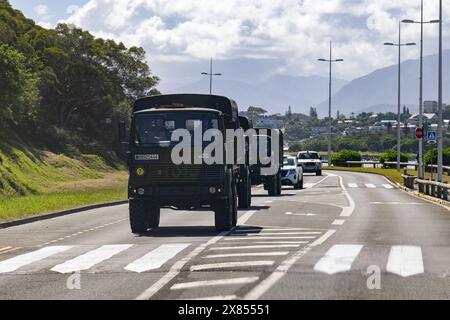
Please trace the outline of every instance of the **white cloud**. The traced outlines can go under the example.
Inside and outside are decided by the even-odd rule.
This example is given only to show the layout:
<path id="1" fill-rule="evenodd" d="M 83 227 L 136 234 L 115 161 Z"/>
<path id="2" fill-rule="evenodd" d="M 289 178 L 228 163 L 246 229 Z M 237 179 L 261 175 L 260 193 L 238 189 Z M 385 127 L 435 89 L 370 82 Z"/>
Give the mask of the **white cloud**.
<path id="1" fill-rule="evenodd" d="M 329 40 L 335 41 L 335 54 L 347 61 L 336 69 L 337 76 L 350 79 L 396 61 L 396 52 L 390 48 L 383 48 L 383 42 L 397 40 L 398 19 L 419 18 L 419 1 L 403 0 L 248 0 L 182 0 L 91 0 L 73 12 L 67 21 L 87 29 L 99 36 L 110 37 L 130 45 L 144 46 L 152 63 L 160 61 L 194 61 L 212 56 L 222 60 L 235 59 L 276 59 L 284 62 L 271 72 L 286 70 L 291 74 L 305 75 L 325 73 L 326 66 L 316 62 L 318 58 L 327 54 Z M 435 53 L 437 30 L 435 26 L 426 26 L 426 54 Z M 418 29 L 413 26 L 403 26 L 405 41 L 418 41 Z M 427 1 L 425 15 L 434 20 L 438 14 L 437 1 Z M 417 48 L 404 51 L 404 58 L 417 58 Z M 446 17 L 450 17 L 450 6 L 447 6 Z"/>
<path id="2" fill-rule="evenodd" d="M 41 4 L 34 6 L 34 12 L 40 17 L 47 16 L 49 13 L 49 9 L 46 5 L 42 4 Z"/>
<path id="3" fill-rule="evenodd" d="M 72 15 L 76 13 L 79 9 L 80 7 L 77 5 L 72 5 L 74 4 L 67 6 L 66 12 L 67 14 Z"/>

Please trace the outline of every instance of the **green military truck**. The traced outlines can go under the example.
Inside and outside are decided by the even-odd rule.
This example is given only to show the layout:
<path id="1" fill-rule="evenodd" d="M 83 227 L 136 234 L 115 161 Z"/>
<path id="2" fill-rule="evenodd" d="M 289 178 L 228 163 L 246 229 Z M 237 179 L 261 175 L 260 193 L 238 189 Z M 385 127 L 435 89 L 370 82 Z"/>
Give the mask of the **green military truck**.
<path id="1" fill-rule="evenodd" d="M 273 159 L 278 158 L 278 163 L 274 174 L 266 174 L 263 169 L 268 167 L 271 165 L 264 165 L 259 162 L 256 164 L 251 164 L 250 166 L 251 180 L 253 185 L 258 185 L 263 184 L 265 190 L 267 190 L 269 196 L 276 196 L 281 195 L 282 187 L 281 174 L 283 163 L 283 148 L 284 144 L 283 133 L 280 129 L 259 128 L 255 128 L 258 145 L 258 154 L 262 143 L 267 143 L 267 156 L 272 156 Z M 278 150 L 272 150 L 271 146 L 272 146 L 271 140 L 276 138 L 280 140 L 278 142 L 279 146 Z M 272 137 L 273 132 L 277 133 L 276 137 Z"/>
<path id="2" fill-rule="evenodd" d="M 130 174 L 128 188 L 130 224 L 133 233 L 141 233 L 159 226 L 161 208 L 169 208 L 177 210 L 191 210 L 205 208 L 211 208 L 215 215 L 215 228 L 220 231 L 230 230 L 237 222 L 238 192 L 241 207 L 250 207 L 251 197 L 248 175 L 243 167 L 237 164 L 195 164 L 195 158 L 188 164 L 175 164 L 172 160 L 172 152 L 176 145 L 170 138 L 177 129 L 185 129 L 194 134 L 195 124 L 201 123 L 201 130 L 212 129 L 220 131 L 226 140 L 226 129 L 239 130 L 238 106 L 235 101 L 225 97 L 212 95 L 176 94 L 155 96 L 139 99 L 135 102 L 132 115 L 127 160 Z M 194 158 L 196 154 L 195 149 L 199 147 L 189 143 Z M 227 152 L 226 141 L 222 145 L 225 157 Z M 124 127 L 119 131 L 124 133 Z"/>

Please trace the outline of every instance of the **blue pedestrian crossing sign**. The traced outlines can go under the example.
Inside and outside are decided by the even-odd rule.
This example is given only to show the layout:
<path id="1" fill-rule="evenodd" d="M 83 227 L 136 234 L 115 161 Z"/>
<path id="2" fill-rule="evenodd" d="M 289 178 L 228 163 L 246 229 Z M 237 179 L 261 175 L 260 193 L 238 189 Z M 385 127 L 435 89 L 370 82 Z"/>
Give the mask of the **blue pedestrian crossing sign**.
<path id="1" fill-rule="evenodd" d="M 431 130 L 427 132 L 427 142 L 430 144 L 436 144 L 437 140 L 437 135 L 436 131 L 432 130 Z"/>

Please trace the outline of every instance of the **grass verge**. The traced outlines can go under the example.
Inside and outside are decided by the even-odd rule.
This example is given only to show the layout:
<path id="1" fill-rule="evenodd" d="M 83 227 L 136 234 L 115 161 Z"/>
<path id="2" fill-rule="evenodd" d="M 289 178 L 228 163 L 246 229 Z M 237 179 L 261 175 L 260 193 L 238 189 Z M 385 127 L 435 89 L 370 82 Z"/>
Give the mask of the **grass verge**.
<path id="1" fill-rule="evenodd" d="M 322 169 L 327 170 L 331 170 L 342 171 L 355 172 L 370 173 L 382 175 L 389 179 L 391 181 L 396 183 L 403 184 L 403 179 L 402 177 L 403 171 L 399 172 L 395 169 L 372 168 L 349 167 L 325 167 Z M 415 175 L 418 173 L 414 171 L 409 171 L 410 174 Z"/>
<path id="2" fill-rule="evenodd" d="M 127 199 L 127 193 L 126 188 L 122 187 L 115 187 L 111 188 L 105 188 L 87 191 L 78 191 L 21 196 L 4 199 L 0 198 L 0 221 L 9 221 L 24 218 L 35 215 L 71 209 L 88 205 L 112 202 Z"/>

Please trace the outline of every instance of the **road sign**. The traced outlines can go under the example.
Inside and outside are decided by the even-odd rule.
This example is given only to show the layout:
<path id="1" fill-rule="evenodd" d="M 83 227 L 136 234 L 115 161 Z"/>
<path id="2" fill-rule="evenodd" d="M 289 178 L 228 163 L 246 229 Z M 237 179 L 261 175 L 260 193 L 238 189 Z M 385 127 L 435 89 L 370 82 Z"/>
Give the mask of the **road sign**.
<path id="1" fill-rule="evenodd" d="M 432 144 L 436 144 L 437 142 L 437 135 L 436 131 L 432 130 L 431 130 L 427 132 L 427 143 Z"/>
<path id="2" fill-rule="evenodd" d="M 415 133 L 416 137 L 418 140 L 423 139 L 423 128 L 417 128 Z"/>

